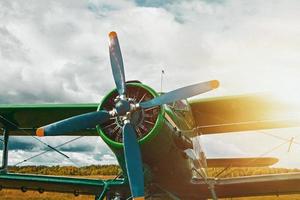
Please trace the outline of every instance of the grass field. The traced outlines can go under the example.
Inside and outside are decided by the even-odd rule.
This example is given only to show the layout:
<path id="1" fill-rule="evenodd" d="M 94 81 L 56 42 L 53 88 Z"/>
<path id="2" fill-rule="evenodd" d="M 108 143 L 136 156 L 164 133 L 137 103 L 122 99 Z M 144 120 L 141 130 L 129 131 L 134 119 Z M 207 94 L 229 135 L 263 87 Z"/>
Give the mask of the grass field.
<path id="1" fill-rule="evenodd" d="M 89 196 L 83 195 L 75 197 L 73 194 L 68 194 L 54 193 L 46 192 L 42 194 L 40 194 L 36 191 L 29 191 L 25 193 L 22 192 L 18 190 L 4 190 L 0 191 L 0 199 L 3 200 L 95 200 L 94 196 Z M 237 198 L 231 198 L 221 199 L 224 200 L 274 200 L 300 200 L 300 195 L 283 195 L 279 196 L 275 196 L 257 197 Z"/>
<path id="2" fill-rule="evenodd" d="M 0 199 L 3 200 L 70 200 L 74 199 L 79 200 L 95 200 L 94 196 L 88 196 L 84 195 L 75 197 L 73 194 L 67 194 L 55 193 L 45 192 L 42 194 L 41 194 L 36 191 L 29 191 L 25 193 L 22 192 L 18 190 L 3 190 L 1 191 L 0 192 Z"/>

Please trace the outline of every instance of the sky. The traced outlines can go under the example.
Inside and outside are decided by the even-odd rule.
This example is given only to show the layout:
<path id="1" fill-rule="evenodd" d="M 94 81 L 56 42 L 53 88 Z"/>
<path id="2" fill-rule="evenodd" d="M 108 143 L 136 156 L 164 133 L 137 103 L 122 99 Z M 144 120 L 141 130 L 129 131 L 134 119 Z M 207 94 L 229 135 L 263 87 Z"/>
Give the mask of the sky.
<path id="1" fill-rule="evenodd" d="M 0 0 L 0 67 L 1 71 L 0 88 L 0 104 L 17 103 L 58 103 L 97 102 L 115 86 L 111 72 L 108 51 L 108 32 L 117 31 L 122 51 L 127 80 L 139 80 L 159 91 L 161 70 L 165 71 L 163 82 L 163 90 L 168 91 L 191 84 L 214 79 L 220 80 L 221 85 L 217 90 L 197 97 L 201 98 L 271 91 L 282 97 L 300 101 L 300 94 L 296 94 L 300 83 L 300 29 L 299 16 L 300 2 L 296 0 L 284 1 L 272 0 L 268 1 L 254 0 L 250 1 L 218 0 L 149 1 L 145 0 L 112 1 L 92 0 L 88 1 L 78 0 L 55 0 L 51 1 L 37 0 L 30 1 Z M 284 167 L 300 167 L 299 147 L 296 143 L 292 145 L 292 150 L 288 152 L 288 143 L 273 136 L 279 136 L 288 140 L 292 137 L 298 137 L 299 128 L 280 130 L 272 130 L 261 132 L 207 136 L 201 138 L 208 156 L 254 156 L 263 155 L 280 157 L 280 162 L 275 166 Z M 115 157 L 100 138 L 83 137 L 60 149 L 72 158 L 72 162 L 53 151 L 22 164 L 63 165 L 75 164 L 82 165 L 116 163 Z M 9 165 L 13 165 L 46 149 L 43 145 L 30 138 L 11 137 Z M 42 140 L 54 146 L 61 144 L 71 139 L 70 137 L 42 138 Z M 281 147 L 270 153 L 265 153 L 277 146 Z"/>

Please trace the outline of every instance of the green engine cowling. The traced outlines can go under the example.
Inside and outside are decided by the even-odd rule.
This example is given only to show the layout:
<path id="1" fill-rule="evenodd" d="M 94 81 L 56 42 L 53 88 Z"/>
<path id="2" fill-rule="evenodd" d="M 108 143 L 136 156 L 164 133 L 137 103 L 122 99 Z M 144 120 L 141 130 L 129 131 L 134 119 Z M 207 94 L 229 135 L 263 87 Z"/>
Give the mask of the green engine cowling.
<path id="1" fill-rule="evenodd" d="M 144 167 L 146 182 L 153 181 L 158 182 L 162 182 L 170 180 L 170 177 L 177 175 L 182 177 L 186 176 L 186 180 L 190 180 L 192 175 L 190 169 L 190 164 L 181 149 L 180 150 L 174 141 L 174 130 L 166 120 L 164 116 L 166 111 L 172 117 L 172 111 L 166 106 L 159 106 L 153 108 L 137 111 L 137 113 L 132 114 L 131 120 L 136 126 L 137 137 L 140 145 Z M 108 121 L 108 122 L 97 127 L 97 130 L 100 136 L 115 154 L 120 165 L 124 173 L 126 173 L 126 169 L 123 151 L 122 135 L 121 126 L 122 128 L 121 120 L 116 117 Z M 141 83 L 127 83 L 127 98 L 131 98 L 136 103 L 152 99 L 158 95 L 153 89 Z M 99 106 L 98 110 L 104 109 L 107 110 L 111 110 L 115 105 L 114 99 L 118 96 L 116 89 L 105 96 Z M 177 166 L 170 169 L 170 165 Z"/>

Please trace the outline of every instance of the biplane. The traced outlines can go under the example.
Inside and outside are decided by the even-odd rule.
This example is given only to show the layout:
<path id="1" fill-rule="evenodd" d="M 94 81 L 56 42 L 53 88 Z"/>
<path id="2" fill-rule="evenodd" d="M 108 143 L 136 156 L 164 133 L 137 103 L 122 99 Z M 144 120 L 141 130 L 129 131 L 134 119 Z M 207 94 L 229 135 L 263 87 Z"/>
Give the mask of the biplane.
<path id="1" fill-rule="evenodd" d="M 6 189 L 35 190 L 41 192 L 47 191 L 67 193 L 73 193 L 77 195 L 94 195 L 96 200 L 107 199 L 182 199 L 186 200 L 263 195 L 275 195 L 296 193 L 300 192 L 300 173 L 295 173 L 225 178 L 209 177 L 206 170 L 210 167 L 262 167 L 272 165 L 278 161 L 276 158 L 268 157 L 226 158 L 207 158 L 198 139 L 201 135 L 216 134 L 264 129 L 284 128 L 299 125 L 299 120 L 274 117 L 282 115 L 286 107 L 282 105 L 275 105 L 270 99 L 257 95 L 246 95 L 187 100 L 189 98 L 218 88 L 219 83 L 216 79 L 188 86 L 166 93 L 158 93 L 150 87 L 138 81 L 126 81 L 122 57 L 116 32 L 110 32 L 109 37 L 109 52 L 112 72 L 116 88 L 107 94 L 100 103 L 74 104 L 16 105 L 0 105 L 0 120 L 3 133 L 3 159 L 0 176 L 0 187 Z M 100 136 L 109 147 L 115 155 L 123 173 L 114 179 L 108 180 L 38 175 L 10 173 L 7 168 L 9 136 L 35 135 L 40 136 Z"/>

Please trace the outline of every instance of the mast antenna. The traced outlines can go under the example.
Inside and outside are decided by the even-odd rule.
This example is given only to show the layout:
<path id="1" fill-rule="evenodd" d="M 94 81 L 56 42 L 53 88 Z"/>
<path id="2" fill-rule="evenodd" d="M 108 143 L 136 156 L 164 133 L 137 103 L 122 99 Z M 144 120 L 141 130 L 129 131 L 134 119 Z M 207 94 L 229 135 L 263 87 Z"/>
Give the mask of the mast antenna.
<path id="1" fill-rule="evenodd" d="M 162 69 L 161 72 L 161 86 L 160 91 L 162 94 L 163 88 L 163 77 L 165 73 L 164 69 Z"/>

